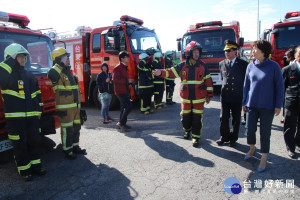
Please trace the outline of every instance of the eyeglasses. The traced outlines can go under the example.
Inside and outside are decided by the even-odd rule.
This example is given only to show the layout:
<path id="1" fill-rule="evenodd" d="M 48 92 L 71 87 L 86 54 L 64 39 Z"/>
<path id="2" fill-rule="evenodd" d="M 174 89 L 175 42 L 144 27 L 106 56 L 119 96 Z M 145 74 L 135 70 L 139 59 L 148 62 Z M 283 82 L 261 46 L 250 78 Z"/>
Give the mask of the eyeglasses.
<path id="1" fill-rule="evenodd" d="M 227 49 L 229 50 L 223 50 L 226 52 L 230 52 L 234 50 L 231 49 Z"/>

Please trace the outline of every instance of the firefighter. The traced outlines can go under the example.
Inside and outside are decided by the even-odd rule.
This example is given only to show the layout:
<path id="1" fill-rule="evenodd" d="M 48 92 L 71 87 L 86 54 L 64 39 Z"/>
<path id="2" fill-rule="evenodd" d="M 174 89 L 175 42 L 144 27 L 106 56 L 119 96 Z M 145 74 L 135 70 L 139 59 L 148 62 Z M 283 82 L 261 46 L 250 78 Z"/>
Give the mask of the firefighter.
<path id="1" fill-rule="evenodd" d="M 188 140 L 190 136 L 190 132 L 192 132 L 192 136 L 193 146 L 196 147 L 198 146 L 201 135 L 203 124 L 203 115 L 204 105 L 205 101 L 208 104 L 213 95 L 213 89 L 211 76 L 205 64 L 200 60 L 200 55 L 203 48 L 196 41 L 192 41 L 187 45 L 186 50 L 186 61 L 183 62 L 169 69 L 161 70 L 156 70 L 152 73 L 156 76 L 162 77 L 181 78 L 180 97 L 181 95 L 181 120 L 183 127 L 185 131 L 184 138 Z"/>
<path id="2" fill-rule="evenodd" d="M 41 93 L 36 79 L 30 72 L 24 69 L 26 63 L 29 55 L 29 52 L 20 44 L 13 43 L 5 48 L 4 53 L 4 60 L 0 65 L 0 83 L 2 96 L 4 100 L 4 104 L 6 123 L 6 129 L 8 133 L 8 137 L 12 142 L 15 161 L 19 174 L 23 177 L 26 182 L 32 180 L 32 174 L 42 175 L 46 174 L 46 170 L 41 167 L 40 150 L 41 136 L 39 130 L 39 119 L 42 112 Z"/>
<path id="3" fill-rule="evenodd" d="M 166 86 L 166 104 L 168 105 L 172 105 L 176 103 L 172 101 L 173 97 L 173 94 L 175 85 L 174 78 L 173 78 L 167 77 L 169 78 L 165 78 Z M 173 55 L 172 51 L 167 51 L 165 54 L 165 68 L 167 69 L 173 67 L 174 63 L 173 62 Z"/>
<path id="4" fill-rule="evenodd" d="M 151 69 L 148 64 L 149 55 L 145 53 L 141 53 L 139 56 L 139 59 L 140 61 L 137 67 L 138 69 L 138 85 L 140 101 L 140 109 L 146 116 L 147 114 L 155 112 L 151 109 L 150 104 L 151 106 L 151 99 L 153 92 L 153 77 Z"/>
<path id="5" fill-rule="evenodd" d="M 154 77 L 153 84 L 154 82 L 154 108 L 158 109 L 162 109 L 163 107 L 167 107 L 162 103 L 164 88 L 164 79 L 160 77 Z M 153 56 L 153 60 L 151 64 L 152 70 L 161 69 L 159 70 L 163 69 L 163 66 L 161 62 L 160 63 L 160 59 L 162 56 L 161 52 L 155 52 Z"/>
<path id="6" fill-rule="evenodd" d="M 48 72 L 48 77 L 52 82 L 53 86 L 53 90 L 55 94 L 56 108 L 57 110 L 58 120 L 61 126 L 61 134 L 63 150 L 66 158 L 72 160 L 76 158 L 76 154 L 86 154 L 86 150 L 79 147 L 79 141 L 81 125 L 80 116 L 80 105 L 82 97 L 78 84 L 78 81 L 76 77 L 72 75 L 70 69 L 71 69 L 69 57 L 71 55 L 63 48 L 57 48 L 51 52 L 52 60 L 53 58 L 54 65 Z"/>

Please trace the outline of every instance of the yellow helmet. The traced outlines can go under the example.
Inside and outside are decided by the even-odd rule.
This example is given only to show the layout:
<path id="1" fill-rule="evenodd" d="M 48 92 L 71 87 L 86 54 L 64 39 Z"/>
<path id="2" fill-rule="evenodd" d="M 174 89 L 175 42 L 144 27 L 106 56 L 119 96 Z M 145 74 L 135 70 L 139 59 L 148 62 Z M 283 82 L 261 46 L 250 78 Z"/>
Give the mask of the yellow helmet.
<path id="1" fill-rule="evenodd" d="M 4 53 L 4 59 L 7 59 L 9 56 L 15 59 L 18 54 L 22 54 L 29 55 L 29 53 L 22 45 L 15 43 L 13 43 L 11 44 L 5 48 Z"/>
<path id="2" fill-rule="evenodd" d="M 55 61 L 55 59 L 65 55 L 70 56 L 70 53 L 67 53 L 66 49 L 65 49 L 61 47 L 54 49 L 51 53 L 52 60 Z"/>

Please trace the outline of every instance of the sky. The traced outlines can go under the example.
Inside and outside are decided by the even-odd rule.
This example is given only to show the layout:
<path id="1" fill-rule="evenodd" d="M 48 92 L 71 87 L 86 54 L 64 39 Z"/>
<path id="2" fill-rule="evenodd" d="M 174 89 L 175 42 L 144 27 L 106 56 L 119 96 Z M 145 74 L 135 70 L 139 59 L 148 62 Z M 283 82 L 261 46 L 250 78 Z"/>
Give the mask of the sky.
<path id="1" fill-rule="evenodd" d="M 182 37 L 190 26 L 200 22 L 217 21 L 221 20 L 224 24 L 235 20 L 240 22 L 241 36 L 245 38 L 245 41 L 252 41 L 257 39 L 258 4 L 259 6 L 259 18 L 261 22 L 261 30 L 269 28 L 275 23 L 284 19 L 285 12 L 300 11 L 300 0 L 187 0 L 183 1 L 175 0 L 110 0 L 106 1 L 102 0 L 87 0 L 81 1 L 71 0 L 53 0 L 49 1 L 31 0 L 13 0 L 1 5 L 1 11 L 18 14 L 26 15 L 30 20 L 29 28 L 34 29 L 41 29 L 52 28 L 59 33 L 69 31 L 74 31 L 79 26 L 88 26 L 95 28 L 111 25 L 123 15 L 129 15 L 144 20 L 144 26 L 155 30 L 160 41 L 163 52 L 177 49 L 176 38 Z"/>

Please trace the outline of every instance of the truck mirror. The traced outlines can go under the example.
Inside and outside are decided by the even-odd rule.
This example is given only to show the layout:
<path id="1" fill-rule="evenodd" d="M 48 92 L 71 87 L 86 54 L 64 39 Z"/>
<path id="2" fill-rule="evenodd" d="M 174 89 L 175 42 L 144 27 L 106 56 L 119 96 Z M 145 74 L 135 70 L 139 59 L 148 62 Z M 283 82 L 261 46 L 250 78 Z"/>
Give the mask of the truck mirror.
<path id="1" fill-rule="evenodd" d="M 244 45 L 244 38 L 242 37 L 240 38 L 239 39 L 239 47 L 243 47 Z"/>
<path id="2" fill-rule="evenodd" d="M 278 29 L 274 29 L 270 32 L 273 33 L 271 34 L 278 35 L 279 31 Z"/>
<path id="3" fill-rule="evenodd" d="M 118 35 L 116 36 L 114 36 L 114 50 L 119 51 L 120 51 L 120 36 Z"/>
<path id="4" fill-rule="evenodd" d="M 181 41 L 177 41 L 177 50 L 180 51 L 181 51 Z"/>

